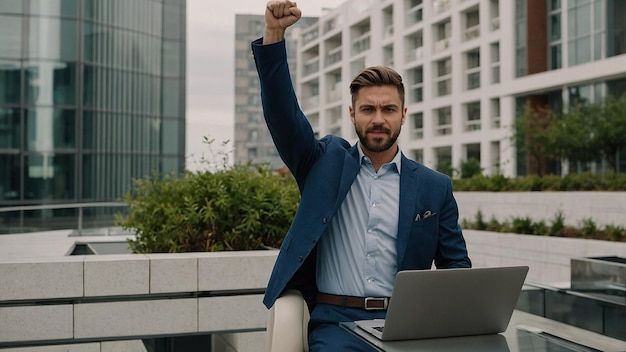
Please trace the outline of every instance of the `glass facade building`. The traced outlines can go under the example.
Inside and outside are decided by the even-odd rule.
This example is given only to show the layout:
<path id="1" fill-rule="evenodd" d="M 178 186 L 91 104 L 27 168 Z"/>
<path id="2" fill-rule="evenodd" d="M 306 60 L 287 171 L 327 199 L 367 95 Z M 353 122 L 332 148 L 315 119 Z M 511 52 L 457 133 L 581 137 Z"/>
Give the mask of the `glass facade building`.
<path id="1" fill-rule="evenodd" d="M 1 0 L 0 5 L 0 207 L 37 204 L 114 201 L 127 191 L 133 178 L 141 178 L 154 172 L 175 172 L 184 170 L 185 154 L 185 103 L 186 0 Z"/>

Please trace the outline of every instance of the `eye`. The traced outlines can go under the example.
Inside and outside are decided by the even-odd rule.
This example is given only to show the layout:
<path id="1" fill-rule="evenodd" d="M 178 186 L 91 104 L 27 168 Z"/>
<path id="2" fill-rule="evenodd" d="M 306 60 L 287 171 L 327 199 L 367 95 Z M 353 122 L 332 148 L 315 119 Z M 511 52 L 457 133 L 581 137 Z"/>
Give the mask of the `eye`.
<path id="1" fill-rule="evenodd" d="M 386 112 L 395 112 L 396 110 L 396 108 L 395 107 L 387 106 L 389 107 L 385 107 L 384 110 Z"/>

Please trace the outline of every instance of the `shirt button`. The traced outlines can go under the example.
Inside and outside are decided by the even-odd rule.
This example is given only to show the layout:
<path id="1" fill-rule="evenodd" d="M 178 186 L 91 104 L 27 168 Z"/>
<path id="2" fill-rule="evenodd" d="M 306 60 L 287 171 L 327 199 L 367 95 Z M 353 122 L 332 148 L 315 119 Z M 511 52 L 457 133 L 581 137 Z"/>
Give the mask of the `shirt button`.
<path id="1" fill-rule="evenodd" d="M 371 228 L 370 230 L 369 228 L 367 231 L 368 234 L 371 234 L 372 232 Z"/>
<path id="2" fill-rule="evenodd" d="M 373 258 L 372 257 L 372 255 L 368 253 L 367 255 L 366 253 L 366 258 L 369 259 Z"/>
<path id="3" fill-rule="evenodd" d="M 371 284 L 372 282 L 373 284 L 374 280 L 373 278 L 369 278 L 368 277 L 367 282 Z"/>
<path id="4" fill-rule="evenodd" d="M 375 175 L 374 178 L 376 181 L 378 179 L 378 175 Z"/>

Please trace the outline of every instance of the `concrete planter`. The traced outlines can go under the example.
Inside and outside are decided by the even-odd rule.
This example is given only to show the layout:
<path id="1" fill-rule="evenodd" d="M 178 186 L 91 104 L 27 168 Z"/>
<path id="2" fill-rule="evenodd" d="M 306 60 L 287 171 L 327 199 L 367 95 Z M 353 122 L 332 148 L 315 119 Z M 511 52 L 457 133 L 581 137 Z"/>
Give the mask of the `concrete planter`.
<path id="1" fill-rule="evenodd" d="M 471 230 L 464 230 L 469 254 L 474 266 L 491 266 L 524 265 L 531 266 L 526 281 L 561 287 L 570 287 L 571 273 L 571 258 L 592 257 L 626 257 L 626 242 L 613 242 L 596 240 L 538 236 Z"/>
<path id="2" fill-rule="evenodd" d="M 536 221 L 543 220 L 549 223 L 558 211 L 562 212 L 566 224 L 572 226 L 578 226 L 583 218 L 592 219 L 597 225 L 602 226 L 612 224 L 626 227 L 626 192 L 455 192 L 455 197 L 458 203 L 460 216 L 461 219 L 473 220 L 480 209 L 486 221 L 493 216 L 500 221 L 508 220 L 512 217 L 529 217 Z"/>

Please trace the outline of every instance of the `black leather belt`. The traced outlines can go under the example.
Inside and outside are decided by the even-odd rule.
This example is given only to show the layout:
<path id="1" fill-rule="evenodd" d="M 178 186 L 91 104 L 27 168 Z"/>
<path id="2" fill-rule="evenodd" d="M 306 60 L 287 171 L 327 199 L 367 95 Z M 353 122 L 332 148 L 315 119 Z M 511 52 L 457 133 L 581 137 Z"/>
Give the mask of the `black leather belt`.
<path id="1" fill-rule="evenodd" d="M 362 309 L 369 310 L 386 310 L 388 305 L 389 299 L 388 297 L 364 297 L 344 296 L 321 293 L 318 293 L 316 297 L 316 302 L 321 303 Z"/>

